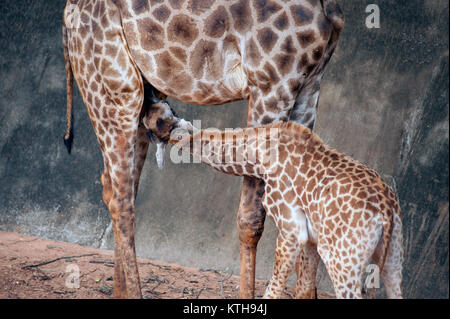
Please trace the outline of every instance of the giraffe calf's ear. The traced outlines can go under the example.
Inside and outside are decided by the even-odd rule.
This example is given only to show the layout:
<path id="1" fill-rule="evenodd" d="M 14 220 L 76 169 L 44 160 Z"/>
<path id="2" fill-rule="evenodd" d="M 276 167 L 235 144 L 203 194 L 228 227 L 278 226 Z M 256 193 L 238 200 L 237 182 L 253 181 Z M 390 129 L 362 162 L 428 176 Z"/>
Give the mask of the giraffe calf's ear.
<path id="1" fill-rule="evenodd" d="M 153 97 L 151 97 L 151 102 L 152 104 L 156 104 L 160 102 L 161 100 L 155 96 Z"/>
<path id="2" fill-rule="evenodd" d="M 151 130 L 148 130 L 146 133 L 147 139 L 148 137 L 149 142 L 153 143 L 154 141 L 155 143 L 157 138 L 156 137 Z"/>
<path id="3" fill-rule="evenodd" d="M 156 104 L 160 102 L 162 100 L 158 98 L 155 93 L 153 89 L 151 90 L 150 91 L 150 100 L 152 104 Z"/>

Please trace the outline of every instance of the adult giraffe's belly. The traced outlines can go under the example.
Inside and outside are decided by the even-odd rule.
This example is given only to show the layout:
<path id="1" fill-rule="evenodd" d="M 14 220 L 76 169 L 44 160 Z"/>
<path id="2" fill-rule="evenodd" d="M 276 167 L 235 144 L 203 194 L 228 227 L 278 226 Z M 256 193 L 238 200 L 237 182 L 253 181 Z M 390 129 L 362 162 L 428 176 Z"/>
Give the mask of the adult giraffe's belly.
<path id="1" fill-rule="evenodd" d="M 166 41 L 163 35 L 170 34 L 170 30 L 162 29 L 150 19 L 139 19 L 136 23 L 124 20 L 124 33 L 131 57 L 147 81 L 160 91 L 172 98 L 188 103 L 208 105 L 221 104 L 246 98 L 247 80 L 241 64 L 242 60 L 237 47 L 237 40 L 235 36 L 223 37 L 219 40 L 205 40 L 199 36 L 193 39 L 184 39 L 185 45 L 190 45 L 188 50 L 182 43 L 175 41 Z M 184 23 L 184 27 L 189 26 L 190 21 L 179 21 Z"/>

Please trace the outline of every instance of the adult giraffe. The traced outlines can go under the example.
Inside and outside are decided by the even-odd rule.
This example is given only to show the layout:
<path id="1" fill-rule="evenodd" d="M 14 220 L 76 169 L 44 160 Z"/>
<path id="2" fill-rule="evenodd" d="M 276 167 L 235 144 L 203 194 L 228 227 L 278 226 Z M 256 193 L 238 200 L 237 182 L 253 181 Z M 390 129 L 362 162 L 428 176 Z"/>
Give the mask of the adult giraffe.
<path id="1" fill-rule="evenodd" d="M 244 99 L 249 100 L 247 126 L 290 120 L 301 123 L 312 129 L 315 121 L 320 85 L 324 70 L 335 48 L 344 23 L 342 12 L 334 0 L 67 0 L 63 20 L 63 38 L 68 98 L 67 112 L 68 128 L 65 141 L 70 150 L 71 134 L 72 83 L 74 77 L 86 106 L 103 154 L 104 168 L 101 178 L 103 189 L 103 199 L 111 215 L 114 234 L 114 296 L 120 298 L 141 298 L 141 294 L 134 242 L 135 214 L 135 201 L 140 175 L 148 148 L 146 131 L 141 122 L 143 111 L 147 105 L 144 92 L 152 86 L 164 95 L 187 103 L 214 105 Z M 265 215 L 261 200 L 264 190 L 263 182 L 246 176 L 243 182 L 242 194 L 237 220 L 241 256 L 240 298 L 254 298 L 255 261 L 257 244 L 263 232 Z M 305 251 L 302 258 L 318 258 Z"/>

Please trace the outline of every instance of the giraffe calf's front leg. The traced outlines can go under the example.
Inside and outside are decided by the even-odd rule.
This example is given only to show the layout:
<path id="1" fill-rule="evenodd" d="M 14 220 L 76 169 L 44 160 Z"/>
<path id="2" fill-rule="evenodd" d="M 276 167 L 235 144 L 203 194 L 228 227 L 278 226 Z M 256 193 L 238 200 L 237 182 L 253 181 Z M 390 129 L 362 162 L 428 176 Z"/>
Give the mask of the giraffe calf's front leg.
<path id="1" fill-rule="evenodd" d="M 277 246 L 275 256 L 275 263 L 273 272 L 271 280 L 269 284 L 263 297 L 265 299 L 279 299 L 283 292 L 290 274 L 294 265 L 294 263 L 299 254 L 299 251 L 301 247 L 300 244 L 295 237 L 284 238 L 279 232 L 277 240 Z"/>

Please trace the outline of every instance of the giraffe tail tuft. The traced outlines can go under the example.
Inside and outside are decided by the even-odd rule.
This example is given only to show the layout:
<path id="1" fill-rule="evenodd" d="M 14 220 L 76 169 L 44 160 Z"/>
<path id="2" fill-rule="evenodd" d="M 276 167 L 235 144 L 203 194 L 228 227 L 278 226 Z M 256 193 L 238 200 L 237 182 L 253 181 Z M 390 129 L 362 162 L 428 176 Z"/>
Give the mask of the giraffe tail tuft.
<path id="1" fill-rule="evenodd" d="M 63 34 L 63 44 L 65 64 L 66 82 L 67 106 L 66 116 L 67 124 L 66 134 L 64 136 L 64 143 L 66 147 L 69 155 L 71 152 L 73 137 L 72 109 L 73 103 L 73 74 L 71 65 L 70 61 L 69 52 L 67 44 L 67 28 L 63 22 L 62 32 Z"/>
<path id="2" fill-rule="evenodd" d="M 69 154 L 71 154 L 72 145 L 73 141 L 73 134 L 72 129 L 70 129 L 69 134 L 64 136 L 64 143 L 66 147 Z"/>

